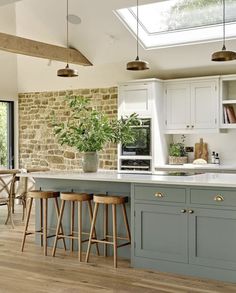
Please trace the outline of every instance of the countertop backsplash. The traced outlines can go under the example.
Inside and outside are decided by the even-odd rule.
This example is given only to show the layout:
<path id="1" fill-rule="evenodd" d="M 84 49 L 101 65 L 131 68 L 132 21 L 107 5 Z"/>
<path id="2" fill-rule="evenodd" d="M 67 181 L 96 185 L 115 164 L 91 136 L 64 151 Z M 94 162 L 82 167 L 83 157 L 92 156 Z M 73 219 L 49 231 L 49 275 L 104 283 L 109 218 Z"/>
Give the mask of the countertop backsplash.
<path id="1" fill-rule="evenodd" d="M 211 157 L 212 151 L 214 151 L 219 154 L 221 164 L 230 165 L 235 164 L 236 166 L 236 130 L 228 130 L 228 132 L 226 133 L 210 134 L 198 134 L 184 135 L 186 136 L 185 141 L 185 146 L 191 147 L 191 146 L 195 147 L 195 143 L 199 142 L 200 138 L 203 138 L 204 142 L 208 143 L 208 154 L 209 152 L 208 162 L 211 163 Z M 173 135 L 173 140 L 174 142 L 181 141 L 181 135 Z M 194 157 L 194 153 L 188 153 L 189 160 L 190 164 L 193 161 Z"/>

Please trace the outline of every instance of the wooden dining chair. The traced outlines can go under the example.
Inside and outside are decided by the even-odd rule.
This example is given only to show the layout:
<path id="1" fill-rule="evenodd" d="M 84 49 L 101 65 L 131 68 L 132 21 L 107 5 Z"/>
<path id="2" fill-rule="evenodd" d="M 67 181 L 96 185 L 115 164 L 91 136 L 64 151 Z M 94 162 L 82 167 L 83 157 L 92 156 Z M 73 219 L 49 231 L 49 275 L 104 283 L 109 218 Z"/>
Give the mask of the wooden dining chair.
<path id="1" fill-rule="evenodd" d="M 5 224 L 8 224 L 9 220 L 10 220 L 12 226 L 14 229 L 14 224 L 12 216 L 12 209 L 13 195 L 15 180 L 16 175 L 17 171 L 15 170 L 0 170 L 0 207 L 3 206 L 7 206 L 7 220 L 6 218 Z"/>
<path id="2" fill-rule="evenodd" d="M 13 192 L 14 199 L 16 200 L 20 200 L 22 205 L 23 211 L 22 216 L 22 220 L 23 222 L 25 217 L 26 211 L 26 200 L 27 192 L 34 190 L 35 186 L 35 182 L 33 178 L 33 176 L 23 177 L 18 176 L 15 186 L 15 192 Z M 19 173 L 24 173 L 43 172 L 51 170 L 48 168 L 28 168 L 22 171 L 21 169 Z M 12 205 L 13 211 L 14 214 L 14 200 L 13 203 L 13 207 Z"/>

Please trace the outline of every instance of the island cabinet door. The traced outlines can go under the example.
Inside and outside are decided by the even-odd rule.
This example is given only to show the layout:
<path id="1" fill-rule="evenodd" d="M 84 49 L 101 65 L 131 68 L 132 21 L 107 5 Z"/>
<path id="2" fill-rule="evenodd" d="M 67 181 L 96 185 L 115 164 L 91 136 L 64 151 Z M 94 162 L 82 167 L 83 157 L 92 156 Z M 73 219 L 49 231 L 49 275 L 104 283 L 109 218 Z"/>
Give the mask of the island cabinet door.
<path id="1" fill-rule="evenodd" d="M 186 263 L 188 262 L 187 241 L 187 219 L 188 217 L 184 210 L 179 207 L 145 204 L 135 204 L 135 256 L 148 258 Z"/>
<path id="2" fill-rule="evenodd" d="M 193 213 L 189 215 L 189 261 L 191 264 L 224 269 L 229 269 L 236 270 L 236 211 L 219 210 L 209 209 L 193 209 Z"/>

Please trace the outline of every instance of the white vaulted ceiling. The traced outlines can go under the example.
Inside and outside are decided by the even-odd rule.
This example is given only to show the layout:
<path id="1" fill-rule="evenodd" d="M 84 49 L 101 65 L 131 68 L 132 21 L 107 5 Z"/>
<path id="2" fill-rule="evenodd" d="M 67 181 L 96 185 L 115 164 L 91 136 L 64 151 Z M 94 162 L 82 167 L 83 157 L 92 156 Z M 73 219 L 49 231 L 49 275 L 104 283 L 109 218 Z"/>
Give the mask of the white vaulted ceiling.
<path id="1" fill-rule="evenodd" d="M 169 78 L 232 73 L 236 73 L 236 62 L 214 63 L 210 61 L 211 53 L 222 48 L 221 42 L 165 48 L 146 51 L 141 48 L 140 57 L 150 63 L 151 70 L 143 72 L 129 72 L 125 71 L 126 63 L 136 57 L 135 39 L 120 21 L 112 11 L 116 9 L 136 5 L 136 0 L 69 0 L 70 13 L 78 15 L 82 21 L 80 25 L 70 24 L 70 45 L 81 51 L 94 65 L 93 67 L 76 67 L 79 71 L 79 79 L 59 82 L 55 71 L 64 64 L 56 62 L 51 63 L 46 60 L 23 56 L 18 57 L 18 82 L 20 91 L 51 89 L 65 87 L 110 86 L 129 79 L 152 77 Z M 17 35 L 41 41 L 66 46 L 65 20 L 66 6 L 66 0 L 23 0 L 16 3 L 16 23 Z M 236 41 L 227 41 L 227 49 L 236 50 Z M 142 0 L 139 4 L 146 4 L 154 1 Z"/>

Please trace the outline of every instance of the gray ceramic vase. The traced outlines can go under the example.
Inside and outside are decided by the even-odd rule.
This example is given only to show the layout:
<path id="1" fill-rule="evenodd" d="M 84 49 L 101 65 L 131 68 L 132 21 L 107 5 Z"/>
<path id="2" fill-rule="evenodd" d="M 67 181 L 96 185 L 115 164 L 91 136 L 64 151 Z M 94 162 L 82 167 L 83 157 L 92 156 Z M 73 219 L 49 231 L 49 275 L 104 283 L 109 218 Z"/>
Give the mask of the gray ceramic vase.
<path id="1" fill-rule="evenodd" d="M 83 152 L 82 163 L 82 167 L 84 172 L 97 172 L 98 168 L 99 159 L 98 157 L 98 153 L 96 152 L 85 152 L 84 154 Z"/>

